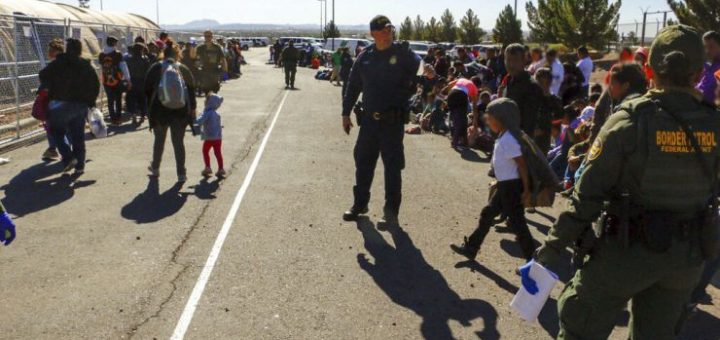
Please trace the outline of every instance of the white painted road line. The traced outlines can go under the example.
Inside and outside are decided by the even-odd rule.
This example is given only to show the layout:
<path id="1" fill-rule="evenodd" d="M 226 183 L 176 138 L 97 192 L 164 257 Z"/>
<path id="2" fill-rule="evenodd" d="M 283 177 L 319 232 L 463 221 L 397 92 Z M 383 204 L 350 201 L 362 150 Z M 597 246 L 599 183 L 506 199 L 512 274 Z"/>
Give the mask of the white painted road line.
<path id="1" fill-rule="evenodd" d="M 290 91 L 286 91 L 280 103 L 272 121 L 262 141 L 254 159 L 237 194 L 229 212 L 219 233 L 187 303 L 172 335 L 171 340 L 180 340 L 184 338 L 203 293 L 230 229 L 236 217 L 242 201 L 250 185 L 267 143 Z"/>

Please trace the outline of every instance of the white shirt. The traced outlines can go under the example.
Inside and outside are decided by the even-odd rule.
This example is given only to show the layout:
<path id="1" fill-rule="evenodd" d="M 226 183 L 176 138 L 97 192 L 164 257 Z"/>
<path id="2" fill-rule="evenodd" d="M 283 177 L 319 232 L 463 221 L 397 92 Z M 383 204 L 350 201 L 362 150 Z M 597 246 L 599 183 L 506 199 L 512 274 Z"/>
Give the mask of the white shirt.
<path id="1" fill-rule="evenodd" d="M 592 59 L 588 56 L 577 63 L 577 67 L 579 68 L 583 75 L 585 79 L 582 85 L 584 86 L 588 86 L 594 66 Z"/>
<path id="2" fill-rule="evenodd" d="M 528 66 L 526 70 L 531 74 L 533 75 L 541 68 L 545 65 L 546 61 L 544 58 L 541 59 L 535 62 Z"/>
<path id="3" fill-rule="evenodd" d="M 557 58 L 551 66 L 552 77 L 551 92 L 554 95 L 559 96 L 559 92 L 562 84 L 564 80 L 564 68 L 561 62 Z"/>
<path id="4" fill-rule="evenodd" d="M 522 156 L 521 146 L 511 133 L 506 131 L 495 141 L 492 159 L 492 163 L 496 178 L 499 181 L 515 180 L 520 178 L 518 167 L 514 159 Z"/>

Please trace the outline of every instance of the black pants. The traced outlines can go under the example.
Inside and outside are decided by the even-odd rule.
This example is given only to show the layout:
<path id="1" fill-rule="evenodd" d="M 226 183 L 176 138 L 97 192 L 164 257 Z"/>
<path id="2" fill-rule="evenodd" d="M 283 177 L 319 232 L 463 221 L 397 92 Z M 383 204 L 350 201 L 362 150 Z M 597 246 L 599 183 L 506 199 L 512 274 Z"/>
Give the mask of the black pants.
<path id="1" fill-rule="evenodd" d="M 467 116 L 469 99 L 467 94 L 460 90 L 453 90 L 449 93 L 447 101 L 450 112 L 450 117 L 453 125 L 451 130 L 452 140 L 452 146 L 455 147 L 461 144 L 467 146 L 467 136 L 468 120 Z"/>
<path id="2" fill-rule="evenodd" d="M 297 69 L 297 65 L 286 65 L 284 66 L 285 78 L 285 82 L 286 86 L 294 86 Z"/>
<path id="3" fill-rule="evenodd" d="M 115 87 L 104 86 L 107 98 L 108 105 L 108 109 L 111 119 L 118 120 L 116 119 L 121 119 L 122 113 L 122 98 L 123 91 L 122 87 L 119 85 Z"/>
<path id="4" fill-rule="evenodd" d="M 482 210 L 477 228 L 469 238 L 469 246 L 479 249 L 493 224 L 493 220 L 501 214 L 507 216 L 507 223 L 516 235 L 516 239 L 522 249 L 523 254 L 526 259 L 531 259 L 535 250 L 535 245 L 534 240 L 529 231 L 524 214 L 524 208 L 522 202 L 523 185 L 521 179 L 515 180 L 497 182 L 497 192 L 491 199 L 487 206 Z"/>
<path id="5" fill-rule="evenodd" d="M 402 178 L 401 173 L 405 166 L 404 147 L 403 143 L 404 131 L 402 123 L 388 124 L 374 120 L 366 115 L 363 118 L 354 152 L 356 168 L 356 184 L 353 189 L 354 193 L 354 206 L 358 208 L 366 207 L 370 199 L 370 191 L 374 177 L 378 156 L 382 157 L 384 166 L 385 188 L 385 209 L 397 214 L 400 208 L 402 196 Z"/>
<path id="6" fill-rule="evenodd" d="M 185 161 L 186 155 L 184 144 L 184 138 L 185 130 L 187 126 L 187 122 L 180 119 L 175 119 L 170 121 L 169 124 L 156 124 L 153 128 L 154 137 L 153 158 L 151 165 L 153 169 L 159 169 L 161 162 L 168 130 L 170 130 L 171 140 L 173 146 L 176 163 L 177 175 L 186 175 Z"/>

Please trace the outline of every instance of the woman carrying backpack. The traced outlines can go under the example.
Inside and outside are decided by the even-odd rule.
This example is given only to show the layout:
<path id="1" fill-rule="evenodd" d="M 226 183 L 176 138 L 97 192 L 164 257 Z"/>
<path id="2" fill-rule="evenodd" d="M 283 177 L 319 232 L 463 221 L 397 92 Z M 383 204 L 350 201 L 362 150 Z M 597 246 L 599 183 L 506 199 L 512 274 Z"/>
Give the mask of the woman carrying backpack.
<path id="1" fill-rule="evenodd" d="M 169 40 L 166 44 L 164 51 L 164 59 L 151 67 L 146 77 L 145 90 L 150 105 L 148 114 L 150 128 L 154 134 L 153 160 L 149 168 L 150 176 L 159 176 L 159 170 L 168 129 L 170 131 L 175 156 L 178 182 L 186 182 L 184 136 L 187 126 L 194 120 L 196 109 L 195 84 L 191 71 L 185 66 L 176 61 L 179 54 L 179 49 L 173 41 Z"/>

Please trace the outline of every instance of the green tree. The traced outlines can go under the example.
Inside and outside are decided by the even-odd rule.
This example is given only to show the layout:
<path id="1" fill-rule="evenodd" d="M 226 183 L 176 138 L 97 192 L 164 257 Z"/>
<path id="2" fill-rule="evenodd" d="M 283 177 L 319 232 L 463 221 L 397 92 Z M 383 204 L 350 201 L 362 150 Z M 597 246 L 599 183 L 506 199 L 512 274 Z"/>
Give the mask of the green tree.
<path id="1" fill-rule="evenodd" d="M 507 5 L 501 12 L 498 17 L 493 32 L 493 40 L 498 43 L 502 44 L 503 48 L 513 43 L 522 43 L 523 39 L 522 25 L 520 20 L 517 19 L 513 9 L 510 5 Z"/>
<path id="2" fill-rule="evenodd" d="M 692 26 L 702 32 L 720 29 L 720 0 L 687 0 L 681 1 L 667 0 L 668 4 L 677 17 L 680 23 Z"/>
<path id="3" fill-rule="evenodd" d="M 460 39 L 463 44 L 475 44 L 480 43 L 482 39 L 487 33 L 480 27 L 480 23 L 479 19 L 472 9 L 468 9 L 465 15 L 461 20 L 459 30 Z"/>
<path id="4" fill-rule="evenodd" d="M 341 36 L 338 28 L 335 24 L 333 20 L 331 20 L 325 28 L 323 33 L 323 37 L 326 39 L 331 38 L 338 38 Z"/>
<path id="5" fill-rule="evenodd" d="M 637 45 L 639 42 L 639 40 L 635 32 L 633 31 L 632 31 L 628 33 L 629 34 L 625 37 L 625 41 L 630 44 L 633 45 Z"/>
<path id="6" fill-rule="evenodd" d="M 615 29 L 619 16 L 619 10 L 621 6 L 621 0 L 537 0 L 537 8 L 532 0 L 525 3 L 528 16 L 528 25 L 531 30 L 531 36 L 538 41 L 553 43 L 563 43 L 572 49 L 583 45 L 588 45 L 598 48 L 603 47 L 609 42 L 618 38 Z"/>
<path id="7" fill-rule="evenodd" d="M 421 18 L 418 14 L 416 18 L 413 22 L 413 40 L 417 40 L 420 41 L 425 39 L 425 24 L 423 20 Z"/>
<path id="8" fill-rule="evenodd" d="M 440 20 L 442 29 L 441 34 L 441 40 L 448 42 L 455 42 L 457 38 L 457 30 L 458 30 L 453 14 L 447 8 L 442 15 Z"/>
<path id="9" fill-rule="evenodd" d="M 441 24 L 435 17 L 431 17 L 431 18 L 427 23 L 425 29 L 425 39 L 429 41 L 436 42 L 440 42 L 442 33 L 442 28 Z"/>
<path id="10" fill-rule="evenodd" d="M 400 28 L 398 33 L 399 37 L 399 40 L 412 40 L 413 34 L 413 25 L 412 20 L 408 17 L 406 17 L 404 21 L 401 23 Z"/>

